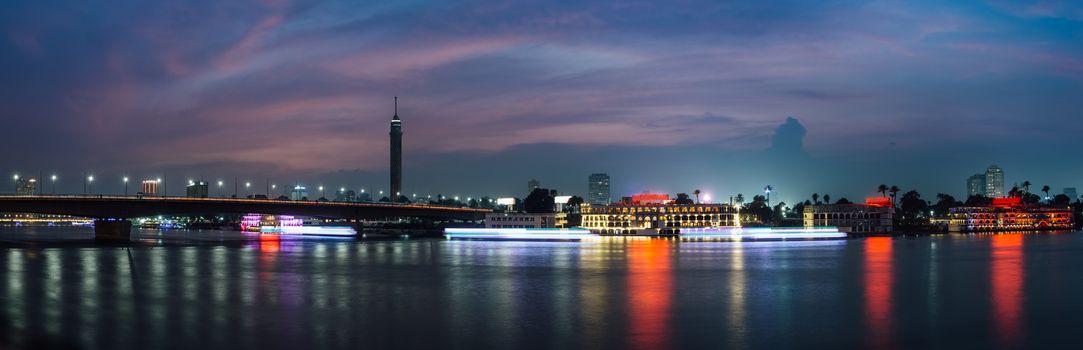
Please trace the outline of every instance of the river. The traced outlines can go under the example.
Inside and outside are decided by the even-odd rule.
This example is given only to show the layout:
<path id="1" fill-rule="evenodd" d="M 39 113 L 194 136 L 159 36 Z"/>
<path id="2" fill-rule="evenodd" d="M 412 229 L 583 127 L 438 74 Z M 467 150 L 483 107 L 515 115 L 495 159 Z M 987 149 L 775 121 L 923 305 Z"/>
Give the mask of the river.
<path id="1" fill-rule="evenodd" d="M 0 348 L 64 347 L 79 348 L 451 348 L 455 349 L 684 348 L 1077 348 L 1083 335 L 1077 331 L 1083 319 L 1083 233 L 957 235 L 790 242 L 706 242 L 610 238 L 587 242 L 514 242 L 421 240 L 360 240 L 336 238 L 278 238 L 230 232 L 194 231 L 138 231 L 131 244 L 94 244 L 90 228 L 0 228 Z"/>

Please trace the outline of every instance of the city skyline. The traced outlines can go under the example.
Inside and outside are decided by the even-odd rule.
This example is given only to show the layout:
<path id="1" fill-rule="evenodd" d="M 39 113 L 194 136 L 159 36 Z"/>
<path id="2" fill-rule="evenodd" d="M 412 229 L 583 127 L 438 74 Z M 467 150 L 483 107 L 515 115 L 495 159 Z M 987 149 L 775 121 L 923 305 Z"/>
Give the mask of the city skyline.
<path id="1" fill-rule="evenodd" d="M 6 75 L 0 102 L 12 132 L 0 145 L 11 151 L 2 168 L 9 174 L 61 174 L 61 192 L 80 192 L 82 173 L 101 174 L 94 188 L 120 192 L 122 175 L 138 179 L 168 175 L 171 192 L 180 191 L 187 179 L 242 181 L 379 188 L 388 183 L 387 100 L 394 95 L 409 98 L 410 137 L 404 141 L 404 192 L 521 195 L 522 182 L 532 178 L 564 192 L 586 195 L 585 177 L 600 171 L 612 175 L 612 196 L 650 191 L 674 193 L 702 189 L 720 199 L 738 193 L 750 196 L 769 183 L 778 190 L 771 195 L 789 203 L 815 192 L 853 199 L 873 195 L 881 182 L 921 191 L 926 198 L 942 191 L 962 198 L 967 192 L 960 180 L 995 162 L 1006 170 L 1005 186 L 1026 181 L 1058 188 L 1079 187 L 1080 160 L 1048 150 L 1079 149 L 1079 122 L 1083 75 L 1080 7 L 1065 3 L 1015 5 L 1002 3 L 946 4 L 922 2 L 868 4 L 716 3 L 611 5 L 534 3 L 513 7 L 478 4 L 393 3 L 376 6 L 268 1 L 255 3 L 159 2 L 112 8 L 75 7 L 61 14 L 42 4 L 13 5 L 1 15 L 0 68 Z"/>

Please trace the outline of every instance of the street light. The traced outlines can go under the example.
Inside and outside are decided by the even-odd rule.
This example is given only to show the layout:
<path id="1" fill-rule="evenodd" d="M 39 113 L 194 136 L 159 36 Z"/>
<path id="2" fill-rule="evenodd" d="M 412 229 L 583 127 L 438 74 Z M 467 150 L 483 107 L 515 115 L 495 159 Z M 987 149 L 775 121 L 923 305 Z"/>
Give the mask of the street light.
<path id="1" fill-rule="evenodd" d="M 16 173 L 13 177 L 13 193 L 18 194 L 18 183 L 19 175 L 17 174 Z"/>
<path id="2" fill-rule="evenodd" d="M 250 195 L 250 190 L 251 183 L 246 181 L 245 183 L 246 193 L 246 197 Z"/>
<path id="3" fill-rule="evenodd" d="M 125 190 L 124 195 L 127 196 L 128 194 L 128 187 L 129 179 L 126 175 L 124 178 L 123 176 L 123 181 Z"/>
<path id="4" fill-rule="evenodd" d="M 321 193 L 321 199 L 326 199 L 325 196 L 324 190 L 324 186 L 320 185 L 318 188 Z"/>
<path id="5" fill-rule="evenodd" d="M 53 174 L 52 176 L 51 174 L 51 178 L 53 190 L 53 194 L 55 197 L 56 193 L 56 187 L 57 175 Z"/>
<path id="6" fill-rule="evenodd" d="M 92 189 L 92 183 L 94 179 L 93 175 L 89 175 L 87 178 L 87 181 L 88 191 L 93 192 Z"/>
<path id="7" fill-rule="evenodd" d="M 222 180 L 218 180 L 217 183 L 219 191 L 219 197 L 220 197 L 224 196 L 222 194 L 223 182 Z"/>

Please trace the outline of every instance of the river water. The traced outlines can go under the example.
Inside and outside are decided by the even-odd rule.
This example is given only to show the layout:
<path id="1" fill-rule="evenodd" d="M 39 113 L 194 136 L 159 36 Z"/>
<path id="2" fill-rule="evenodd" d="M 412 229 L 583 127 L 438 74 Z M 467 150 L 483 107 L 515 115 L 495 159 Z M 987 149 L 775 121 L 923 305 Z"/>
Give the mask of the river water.
<path id="1" fill-rule="evenodd" d="M 1078 348 L 1083 336 L 1078 330 L 1083 322 L 1083 233 L 976 235 L 946 235 L 910 238 L 868 238 L 837 241 L 768 242 L 687 242 L 653 239 L 606 239 L 593 242 L 519 242 L 263 238 L 234 232 L 139 231 L 131 244 L 95 245 L 87 228 L 7 228 L 0 228 L 0 348 L 70 347 L 75 348 L 446 348 L 462 349 L 587 348 L 884 348 Z"/>

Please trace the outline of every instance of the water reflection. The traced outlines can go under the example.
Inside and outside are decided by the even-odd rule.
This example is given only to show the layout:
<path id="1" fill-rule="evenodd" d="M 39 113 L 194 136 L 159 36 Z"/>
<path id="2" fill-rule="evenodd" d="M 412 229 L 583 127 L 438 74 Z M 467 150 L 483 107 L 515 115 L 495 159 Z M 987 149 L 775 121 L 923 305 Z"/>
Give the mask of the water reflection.
<path id="1" fill-rule="evenodd" d="M 889 237 L 871 237 L 865 239 L 864 261 L 865 277 L 864 285 L 866 317 L 869 330 L 868 336 L 871 347 L 879 349 L 888 348 L 894 343 L 892 336 L 892 309 L 894 280 L 893 275 L 893 240 Z"/>
<path id="2" fill-rule="evenodd" d="M 987 348 L 995 346 L 1041 348 L 1052 333 L 1072 335 L 1083 311 L 1065 301 L 1083 292 L 1083 280 L 1068 278 L 1083 261 L 1083 234 L 970 236 L 937 241 L 933 252 L 931 239 L 877 238 L 827 242 L 676 242 L 668 240 L 615 239 L 581 243 L 551 242 L 376 241 L 268 239 L 226 244 L 202 244 L 0 248 L 0 348 L 459 348 L 788 348 L 802 346 L 817 348 Z M 1024 251 L 1042 258 L 1024 262 Z M 1025 296 L 1051 303 L 1023 303 Z"/>
<path id="3" fill-rule="evenodd" d="M 660 240 L 636 240 L 628 243 L 628 282 L 630 335 L 632 348 L 641 349 L 662 349 L 668 347 L 672 332 L 670 328 L 672 288 L 673 284 L 671 272 L 670 241 Z"/>
<path id="4" fill-rule="evenodd" d="M 991 240 L 992 258 L 990 273 L 992 288 L 992 307 L 994 318 L 994 326 L 996 337 L 1004 347 L 1018 347 L 1022 332 L 1021 309 L 1022 311 L 1024 269 L 1023 252 L 1023 234 L 1001 234 L 993 235 Z"/>

